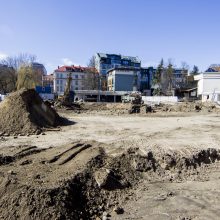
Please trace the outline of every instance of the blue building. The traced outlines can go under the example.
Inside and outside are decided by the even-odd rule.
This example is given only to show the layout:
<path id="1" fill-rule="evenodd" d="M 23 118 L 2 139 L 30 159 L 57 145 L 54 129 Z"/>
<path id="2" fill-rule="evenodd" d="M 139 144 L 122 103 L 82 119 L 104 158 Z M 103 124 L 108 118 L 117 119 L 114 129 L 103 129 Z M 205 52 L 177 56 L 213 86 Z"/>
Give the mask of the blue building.
<path id="1" fill-rule="evenodd" d="M 112 54 L 99 53 L 95 54 L 95 66 L 98 71 L 100 75 L 105 76 L 107 76 L 106 75 L 108 71 L 109 70 L 113 68 L 123 67 L 132 68 L 140 68 L 141 66 L 141 62 L 138 58 L 138 57 L 127 56 L 123 56 L 119 54 Z"/>
<path id="2" fill-rule="evenodd" d="M 155 73 L 156 73 L 156 69 L 152 67 L 143 67 L 141 68 L 140 69 L 140 73 L 138 81 L 139 81 L 139 91 L 144 92 L 148 91 L 146 90 L 151 90 L 153 78 Z"/>
<path id="3" fill-rule="evenodd" d="M 41 86 L 36 86 L 35 89 L 38 94 L 42 93 L 42 94 L 46 93 L 47 94 L 51 94 L 52 92 L 52 88 L 49 86 L 43 86 L 45 87 Z"/>

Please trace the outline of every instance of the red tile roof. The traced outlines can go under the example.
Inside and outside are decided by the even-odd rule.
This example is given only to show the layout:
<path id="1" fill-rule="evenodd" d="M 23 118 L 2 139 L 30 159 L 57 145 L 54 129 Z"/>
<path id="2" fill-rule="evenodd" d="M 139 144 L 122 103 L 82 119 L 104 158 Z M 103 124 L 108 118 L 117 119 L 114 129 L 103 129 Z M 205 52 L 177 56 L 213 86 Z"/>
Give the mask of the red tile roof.
<path id="1" fill-rule="evenodd" d="M 93 67 L 87 67 L 77 66 L 71 65 L 73 66 L 63 66 L 59 67 L 58 65 L 58 69 L 55 70 L 55 72 L 65 72 L 63 73 L 71 71 L 72 72 L 87 72 L 93 70 L 97 70 Z"/>

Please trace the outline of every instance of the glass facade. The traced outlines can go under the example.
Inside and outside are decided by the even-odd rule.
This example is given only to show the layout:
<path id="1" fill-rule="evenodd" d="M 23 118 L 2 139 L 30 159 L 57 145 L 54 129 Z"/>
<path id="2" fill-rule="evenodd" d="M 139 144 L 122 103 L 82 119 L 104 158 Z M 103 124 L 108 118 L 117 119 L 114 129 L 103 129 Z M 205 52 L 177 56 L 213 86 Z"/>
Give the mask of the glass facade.
<path id="1" fill-rule="evenodd" d="M 97 68 L 102 75 L 106 75 L 108 70 L 109 70 L 116 67 L 132 67 L 139 68 L 141 67 L 141 63 L 138 59 L 137 57 L 123 56 L 115 54 L 103 54 L 99 53 L 97 54 L 96 55 L 96 60 L 98 68 Z"/>

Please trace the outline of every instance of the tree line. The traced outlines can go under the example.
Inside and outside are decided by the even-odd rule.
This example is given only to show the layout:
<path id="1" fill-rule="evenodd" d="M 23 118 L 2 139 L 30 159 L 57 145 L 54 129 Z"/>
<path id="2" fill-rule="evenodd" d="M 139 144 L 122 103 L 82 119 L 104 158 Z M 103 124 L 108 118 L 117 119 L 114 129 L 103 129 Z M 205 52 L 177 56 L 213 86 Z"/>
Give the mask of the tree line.
<path id="1" fill-rule="evenodd" d="M 168 64 L 166 65 L 165 66 L 164 61 L 162 58 L 159 64 L 156 69 L 156 71 L 153 77 L 153 84 L 152 82 L 153 88 L 153 94 L 154 96 L 161 95 L 172 95 L 172 92 L 173 88 L 177 89 L 186 88 L 190 87 L 192 83 L 191 84 L 190 76 L 196 75 L 199 74 L 199 70 L 197 66 L 195 64 L 189 75 L 188 76 L 189 66 L 186 62 L 182 62 L 182 64 L 180 70 L 180 75 L 179 82 L 176 81 L 174 77 L 174 65 L 171 59 L 168 60 Z"/>

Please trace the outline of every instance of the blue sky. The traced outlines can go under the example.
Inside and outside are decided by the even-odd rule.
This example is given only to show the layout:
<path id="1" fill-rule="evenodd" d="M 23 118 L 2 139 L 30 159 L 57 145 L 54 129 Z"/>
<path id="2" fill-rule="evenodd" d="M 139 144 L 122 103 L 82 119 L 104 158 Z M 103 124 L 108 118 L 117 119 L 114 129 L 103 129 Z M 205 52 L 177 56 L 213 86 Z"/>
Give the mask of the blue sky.
<path id="1" fill-rule="evenodd" d="M 50 74 L 58 65 L 67 64 L 86 65 L 90 57 L 96 52 L 117 53 L 125 55 L 138 56 L 142 61 L 142 66 L 156 65 L 162 57 L 166 61 L 171 58 L 177 66 L 181 66 L 181 62 L 185 61 L 192 67 L 194 64 L 198 66 L 200 70 L 204 70 L 211 64 L 216 63 L 220 63 L 220 30 L 219 26 L 220 22 L 220 0 L 102 0 L 0 0 L 0 58 L 15 55 L 21 53 L 28 53 L 35 54 L 40 62 L 44 63 Z"/>

